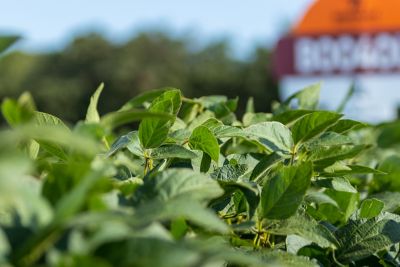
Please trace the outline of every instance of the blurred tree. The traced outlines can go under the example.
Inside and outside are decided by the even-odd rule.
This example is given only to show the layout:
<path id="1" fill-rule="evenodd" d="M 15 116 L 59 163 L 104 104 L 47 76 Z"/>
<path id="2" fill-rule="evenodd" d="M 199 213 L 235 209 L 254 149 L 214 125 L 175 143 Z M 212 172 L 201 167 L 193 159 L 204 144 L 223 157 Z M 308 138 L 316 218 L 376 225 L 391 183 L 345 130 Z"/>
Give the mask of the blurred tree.
<path id="1" fill-rule="evenodd" d="M 145 90 L 168 86 L 172 86 L 182 89 L 185 95 L 192 97 L 210 94 L 223 94 L 232 97 L 240 97 L 239 113 L 243 112 L 247 97 L 254 96 L 256 107 L 261 111 L 269 111 L 271 101 L 278 98 L 277 87 L 269 70 L 271 62 L 271 52 L 264 48 L 256 48 L 250 60 L 244 61 L 237 60 L 228 53 L 229 47 L 228 43 L 224 41 L 214 42 L 199 50 L 193 51 L 190 47 L 188 40 L 173 38 L 164 33 L 156 32 L 140 34 L 126 43 L 118 45 L 111 42 L 98 34 L 92 34 L 76 38 L 64 50 L 52 53 L 32 54 L 21 52 L 12 52 L 0 59 L 0 97 L 11 96 L 15 97 L 25 91 L 30 91 L 37 102 L 39 109 L 56 115 L 68 121 L 75 121 L 83 118 L 91 94 L 101 81 L 107 85 L 99 107 L 103 113 L 117 108 L 132 97 Z"/>

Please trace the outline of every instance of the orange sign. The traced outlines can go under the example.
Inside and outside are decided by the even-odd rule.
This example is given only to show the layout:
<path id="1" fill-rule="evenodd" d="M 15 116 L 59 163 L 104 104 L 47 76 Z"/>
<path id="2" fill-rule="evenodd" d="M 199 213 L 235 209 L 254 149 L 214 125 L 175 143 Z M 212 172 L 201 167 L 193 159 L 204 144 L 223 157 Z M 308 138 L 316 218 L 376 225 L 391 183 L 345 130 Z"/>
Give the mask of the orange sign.
<path id="1" fill-rule="evenodd" d="M 400 30 L 400 0 L 318 0 L 313 3 L 304 16 L 291 32 L 295 35 L 333 34 L 387 31 Z"/>

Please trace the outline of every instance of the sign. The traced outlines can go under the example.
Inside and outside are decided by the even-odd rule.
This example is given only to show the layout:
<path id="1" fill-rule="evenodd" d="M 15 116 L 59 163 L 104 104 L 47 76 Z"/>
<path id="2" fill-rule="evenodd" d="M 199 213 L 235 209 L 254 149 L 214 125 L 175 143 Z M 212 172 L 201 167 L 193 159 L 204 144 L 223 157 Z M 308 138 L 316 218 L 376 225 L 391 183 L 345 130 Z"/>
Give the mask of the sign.
<path id="1" fill-rule="evenodd" d="M 317 0 L 309 9 L 305 15 L 289 34 L 279 41 L 275 54 L 275 68 L 276 74 L 280 78 L 286 75 L 297 75 L 301 76 L 334 74 L 381 73 L 396 72 L 400 71 L 400 17 L 397 13 L 400 8 L 400 0 Z"/>
<path id="2" fill-rule="evenodd" d="M 283 39 L 279 42 L 276 56 L 275 69 L 278 76 L 291 75 L 316 75 L 337 74 L 394 72 L 400 71 L 400 31 L 396 32 L 383 32 L 372 34 L 351 34 L 331 35 L 309 36 L 298 36 L 300 37 L 289 36 Z"/>

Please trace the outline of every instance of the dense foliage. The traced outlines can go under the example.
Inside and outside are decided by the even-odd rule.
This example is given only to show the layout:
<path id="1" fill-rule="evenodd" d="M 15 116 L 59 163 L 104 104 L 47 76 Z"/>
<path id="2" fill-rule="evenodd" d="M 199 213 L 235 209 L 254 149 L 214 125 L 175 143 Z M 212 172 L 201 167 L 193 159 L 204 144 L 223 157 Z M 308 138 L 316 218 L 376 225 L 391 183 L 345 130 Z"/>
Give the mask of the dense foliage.
<path id="1" fill-rule="evenodd" d="M 55 116 L 37 111 L 30 95 L 24 94 L 17 99 L 5 99 L 1 106 L 2 114 L 11 127 L 0 131 L 0 266 L 146 266 L 172 267 L 203 266 L 398 266 L 400 233 L 400 157 L 398 153 L 400 126 L 396 123 L 375 127 L 344 118 L 336 112 L 318 110 L 319 85 L 315 85 L 300 91 L 276 107 L 272 113 L 255 113 L 252 101 L 248 101 L 245 115 L 240 119 L 234 114 L 238 101 L 224 96 L 184 97 L 179 90 L 171 88 L 148 91 L 133 98 L 116 111 L 101 116 L 96 108 L 103 90 L 102 84 L 90 99 L 85 118 L 70 127 Z M 138 129 L 128 129 L 133 121 L 140 121 Z"/>
<path id="2" fill-rule="evenodd" d="M 168 86 L 182 88 L 185 95 L 191 97 L 213 94 L 219 94 L 246 99 L 252 95 L 255 99 L 255 106 L 262 111 L 267 111 L 272 101 L 278 99 L 277 86 L 268 68 L 271 68 L 271 52 L 263 47 L 254 48 L 248 59 L 238 59 L 230 53 L 229 42 L 218 40 L 196 48 L 189 37 L 171 37 L 167 33 L 149 32 L 140 34 L 124 42 L 115 43 L 97 34 L 90 34 L 73 39 L 65 48 L 58 51 L 39 53 L 12 51 L 0 59 L 0 98 L 9 97 L 18 97 L 23 91 L 28 91 L 32 94 L 39 109 L 57 116 L 69 122 L 77 122 L 85 111 L 87 100 L 101 80 L 108 85 L 103 97 L 109 100 L 99 103 L 99 111 L 105 113 L 116 109 L 128 99 L 146 90 Z M 243 112 L 244 104 L 239 103 L 238 111 Z"/>

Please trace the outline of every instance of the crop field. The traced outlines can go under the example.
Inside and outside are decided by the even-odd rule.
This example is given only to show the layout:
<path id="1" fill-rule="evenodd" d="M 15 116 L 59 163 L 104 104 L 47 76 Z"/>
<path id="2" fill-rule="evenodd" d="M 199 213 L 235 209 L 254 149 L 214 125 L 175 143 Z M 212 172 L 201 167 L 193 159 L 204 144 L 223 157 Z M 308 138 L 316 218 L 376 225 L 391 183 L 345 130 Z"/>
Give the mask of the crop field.
<path id="1" fill-rule="evenodd" d="M 100 115 L 97 108 L 104 87 L 102 83 L 88 101 L 87 112 L 77 124 L 71 125 L 50 114 L 37 111 L 32 97 L 26 92 L 17 99 L 5 98 L 1 105 L 2 114 L 9 126 L 0 131 L 0 266 L 84 266 L 103 267 L 120 266 L 153 267 L 290 266 L 399 266 L 400 218 L 400 122 L 372 125 L 344 118 L 340 112 L 319 110 L 320 85 L 313 85 L 274 105 L 272 113 L 259 113 L 254 110 L 252 99 L 247 100 L 246 114 L 240 118 L 234 113 L 239 100 L 220 96 L 186 98 L 178 89 L 164 88 L 146 92 L 131 99 L 116 111 Z"/>

